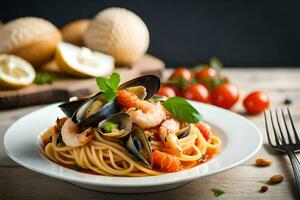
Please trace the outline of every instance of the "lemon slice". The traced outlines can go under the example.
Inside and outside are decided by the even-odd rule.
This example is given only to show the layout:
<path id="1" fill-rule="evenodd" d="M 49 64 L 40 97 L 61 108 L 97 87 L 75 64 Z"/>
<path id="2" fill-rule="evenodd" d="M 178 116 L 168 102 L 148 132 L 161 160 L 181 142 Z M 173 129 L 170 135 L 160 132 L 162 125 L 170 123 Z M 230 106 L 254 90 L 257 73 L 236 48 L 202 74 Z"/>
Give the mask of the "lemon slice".
<path id="1" fill-rule="evenodd" d="M 60 69 L 65 72 L 72 75 L 82 77 L 94 77 L 105 76 L 109 75 L 113 72 L 114 68 L 114 61 L 113 57 L 99 52 L 94 52 L 87 48 L 83 47 L 81 48 L 71 44 L 63 42 L 60 42 L 57 48 L 55 59 Z"/>
<path id="2" fill-rule="evenodd" d="M 30 84 L 34 81 L 35 77 L 35 71 L 31 64 L 26 61 L 23 59 L 17 56 L 3 54 L 1 55 L 0 56 L 0 88 L 5 89 L 9 89 L 20 88 L 26 86 Z"/>

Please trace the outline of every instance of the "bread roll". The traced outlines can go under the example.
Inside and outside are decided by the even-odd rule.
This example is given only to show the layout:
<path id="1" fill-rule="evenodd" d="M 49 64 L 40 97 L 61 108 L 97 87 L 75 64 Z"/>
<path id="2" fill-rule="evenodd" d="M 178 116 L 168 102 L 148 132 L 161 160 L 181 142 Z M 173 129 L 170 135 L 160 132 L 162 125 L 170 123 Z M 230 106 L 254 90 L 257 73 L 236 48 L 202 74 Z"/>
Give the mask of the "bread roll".
<path id="1" fill-rule="evenodd" d="M 89 20 L 87 19 L 80 19 L 67 24 L 61 28 L 61 31 L 63 39 L 66 42 L 71 43 L 78 46 L 83 46 L 84 44 L 83 35 L 89 23 Z"/>
<path id="2" fill-rule="evenodd" d="M 123 8 L 109 8 L 102 11 L 97 14 L 94 20 L 92 20 L 87 29 L 84 35 L 84 39 L 85 43 L 89 48 L 93 50 L 100 51 L 113 56 L 117 64 L 131 64 L 135 62 L 143 56 L 147 50 L 149 46 L 149 32 L 145 24 L 142 19 L 132 12 Z"/>
<path id="3" fill-rule="evenodd" d="M 52 58 L 55 52 L 57 44 L 61 39 L 61 35 L 57 28 L 50 22 L 46 20 L 40 18 L 30 17 L 23 17 L 25 18 L 20 18 L 7 23 L 0 30 L 0 53 L 13 54 L 19 56 L 23 58 L 35 66 L 39 66 Z"/>

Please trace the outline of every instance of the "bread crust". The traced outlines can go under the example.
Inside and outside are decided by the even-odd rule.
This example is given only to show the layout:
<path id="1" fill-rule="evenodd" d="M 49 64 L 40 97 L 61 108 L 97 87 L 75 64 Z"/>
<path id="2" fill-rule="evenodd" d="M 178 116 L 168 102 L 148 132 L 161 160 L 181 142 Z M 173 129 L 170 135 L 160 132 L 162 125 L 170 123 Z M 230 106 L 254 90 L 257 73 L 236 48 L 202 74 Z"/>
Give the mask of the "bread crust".
<path id="1" fill-rule="evenodd" d="M 66 42 L 79 46 L 84 46 L 84 41 L 83 36 L 86 29 L 89 24 L 90 20 L 86 19 L 81 19 L 69 23 L 64 26 L 60 29 L 62 34 L 63 40 Z"/>
<path id="2" fill-rule="evenodd" d="M 55 51 L 57 44 L 61 41 L 62 37 L 59 31 L 55 32 L 53 32 L 43 36 L 37 37 L 34 39 L 17 47 L 16 47 L 8 52 L 9 54 L 13 54 L 19 56 L 23 58 L 32 64 L 36 67 L 38 67 L 46 62 L 50 60 L 54 57 Z"/>

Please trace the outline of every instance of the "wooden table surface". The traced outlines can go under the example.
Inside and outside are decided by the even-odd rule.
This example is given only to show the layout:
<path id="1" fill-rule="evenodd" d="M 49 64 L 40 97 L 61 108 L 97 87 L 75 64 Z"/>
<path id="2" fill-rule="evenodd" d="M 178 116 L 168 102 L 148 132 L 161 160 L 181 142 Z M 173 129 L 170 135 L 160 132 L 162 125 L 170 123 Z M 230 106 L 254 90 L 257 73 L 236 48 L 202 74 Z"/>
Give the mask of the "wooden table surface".
<path id="1" fill-rule="evenodd" d="M 3 136 L 8 127 L 14 123 L 17 119 L 26 114 L 44 106 L 34 106 L 12 110 L 0 111 L 0 199 L 60 199 L 69 200 L 85 199 L 98 200 L 107 199 L 111 200 L 134 199 L 170 199 L 174 200 L 179 199 L 215 199 L 210 191 L 211 188 L 218 188 L 224 190 L 226 193 L 216 199 L 285 199 L 295 199 L 294 181 L 291 166 L 286 156 L 272 151 L 268 146 L 266 141 L 263 116 L 245 116 L 250 120 L 256 124 L 264 135 L 264 142 L 263 146 L 255 156 L 245 163 L 235 168 L 228 171 L 199 179 L 176 189 L 163 192 L 143 194 L 112 194 L 86 190 L 60 180 L 42 175 L 24 168 L 20 166 L 8 158 L 4 151 L 3 142 Z M 287 97 L 293 101 L 290 107 L 297 125 L 300 126 L 300 69 L 276 68 L 272 69 L 256 68 L 250 68 L 246 69 L 226 69 L 225 74 L 229 76 L 240 88 L 242 95 L 250 91 L 258 89 L 265 91 L 271 96 L 272 107 L 284 107 L 283 102 Z M 265 193 L 259 193 L 258 191 L 261 185 L 259 181 L 267 179 L 274 174 L 281 174 L 286 178 L 281 184 L 270 186 L 269 190 Z M 256 157 L 270 158 L 273 162 L 270 167 L 263 168 L 259 168 L 254 165 Z M 233 110 L 244 115 L 242 106 L 239 104 Z M 167 76 L 168 72 L 164 74 Z"/>

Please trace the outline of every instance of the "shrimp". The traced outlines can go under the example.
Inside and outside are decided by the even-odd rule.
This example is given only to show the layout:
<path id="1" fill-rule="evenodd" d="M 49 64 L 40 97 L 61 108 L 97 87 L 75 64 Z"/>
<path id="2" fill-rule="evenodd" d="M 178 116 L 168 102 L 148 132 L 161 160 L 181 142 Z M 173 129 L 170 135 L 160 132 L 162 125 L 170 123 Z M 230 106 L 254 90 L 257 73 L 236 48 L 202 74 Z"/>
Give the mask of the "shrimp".
<path id="1" fill-rule="evenodd" d="M 160 126 L 157 133 L 162 142 L 169 148 L 171 153 L 177 156 L 181 156 L 182 154 L 182 149 L 180 145 L 177 137 L 175 133 L 176 132 L 180 129 L 180 125 L 179 122 L 174 119 L 170 118 L 170 119 L 165 120 Z"/>
<path id="2" fill-rule="evenodd" d="M 154 127 L 160 124 L 164 119 L 166 115 L 165 114 L 164 110 L 160 104 L 161 103 L 150 103 L 150 102 L 139 99 L 136 95 L 125 90 L 118 90 L 117 102 L 125 108 L 128 109 L 127 112 L 130 116 L 133 122 L 140 126 L 140 127 L 145 129 Z"/>
<path id="3" fill-rule="evenodd" d="M 153 163 L 155 166 L 159 166 L 161 170 L 168 172 L 175 172 L 180 171 L 180 170 L 182 167 L 181 163 L 178 158 L 178 157 L 172 155 L 164 152 L 162 152 L 158 150 L 154 150 L 152 153 Z"/>
<path id="4" fill-rule="evenodd" d="M 72 147 L 76 147 L 81 146 L 92 140 L 92 139 L 94 136 L 93 130 L 92 127 L 90 127 L 85 130 L 81 132 L 80 133 L 80 129 L 77 126 L 71 119 L 67 119 L 63 126 L 62 125 L 61 133 L 63 142 L 67 145 Z"/>

